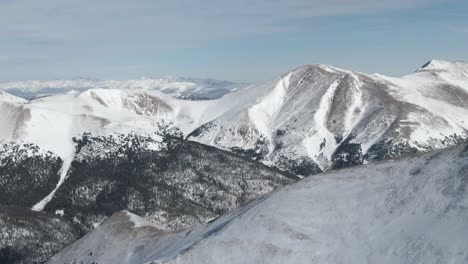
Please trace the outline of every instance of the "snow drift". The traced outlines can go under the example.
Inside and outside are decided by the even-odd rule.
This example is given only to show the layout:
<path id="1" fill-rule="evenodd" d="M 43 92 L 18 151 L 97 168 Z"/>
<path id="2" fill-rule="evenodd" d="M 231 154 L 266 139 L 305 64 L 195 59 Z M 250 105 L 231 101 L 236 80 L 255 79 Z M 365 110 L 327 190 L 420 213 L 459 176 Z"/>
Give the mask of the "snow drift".
<path id="1" fill-rule="evenodd" d="M 204 225 L 174 233 L 164 231 L 127 212 L 118 213 L 94 230 L 53 257 L 48 263 L 267 263 L 465 263 L 468 259 L 467 239 L 468 213 L 468 146 L 466 145 L 409 158 L 382 162 L 313 176 L 278 190 Z"/>

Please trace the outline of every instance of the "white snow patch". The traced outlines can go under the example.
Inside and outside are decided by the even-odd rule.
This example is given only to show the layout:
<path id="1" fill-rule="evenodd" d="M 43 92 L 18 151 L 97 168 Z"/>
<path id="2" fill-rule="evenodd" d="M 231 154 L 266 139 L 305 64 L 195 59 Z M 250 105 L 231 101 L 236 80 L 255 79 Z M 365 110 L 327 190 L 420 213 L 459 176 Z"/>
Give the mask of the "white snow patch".
<path id="1" fill-rule="evenodd" d="M 133 223 L 133 227 L 136 228 L 140 227 L 151 226 L 161 230 L 165 230 L 165 228 L 149 221 L 141 217 L 126 211 L 126 215 L 131 219 L 129 220 Z"/>
<path id="2" fill-rule="evenodd" d="M 285 100 L 290 82 L 291 73 L 279 80 L 277 84 L 271 92 L 259 101 L 259 102 L 248 109 L 248 113 L 250 118 L 252 122 L 260 133 L 266 137 L 269 141 L 269 152 L 273 151 L 274 147 L 272 137 L 272 125 L 271 121 L 273 120 L 280 110 Z"/>
<path id="3" fill-rule="evenodd" d="M 338 80 L 333 82 L 322 97 L 318 108 L 314 116 L 315 123 L 310 136 L 304 138 L 302 143 L 308 154 L 319 166 L 323 170 L 327 169 L 333 153 L 337 146 L 335 139 L 335 135 L 328 130 L 326 126 L 328 116 L 335 92 L 340 83 Z M 319 157 L 323 155 L 323 159 Z"/>
<path id="4" fill-rule="evenodd" d="M 63 159 L 63 163 L 62 167 L 60 171 L 60 178 L 56 186 L 51 193 L 50 193 L 44 198 L 32 207 L 31 210 L 36 211 L 42 211 L 44 208 L 51 200 L 58 189 L 63 183 L 67 177 L 69 169 L 70 169 L 74 156 L 74 154 L 71 154 L 70 156 Z"/>
<path id="5" fill-rule="evenodd" d="M 64 216 L 65 214 L 64 210 L 62 208 L 61 210 L 57 210 L 55 211 L 55 215 Z"/>

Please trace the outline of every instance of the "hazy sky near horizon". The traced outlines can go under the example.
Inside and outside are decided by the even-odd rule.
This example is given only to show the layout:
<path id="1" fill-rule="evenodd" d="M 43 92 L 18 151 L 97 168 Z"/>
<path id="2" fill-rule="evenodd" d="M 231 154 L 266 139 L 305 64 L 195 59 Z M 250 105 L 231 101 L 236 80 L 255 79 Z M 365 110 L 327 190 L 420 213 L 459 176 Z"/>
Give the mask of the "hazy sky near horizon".
<path id="1" fill-rule="evenodd" d="M 192 77 L 206 77 L 245 82 L 262 82 L 301 65 L 320 63 L 371 73 L 377 72 L 393 76 L 398 76 L 410 73 L 430 59 L 461 60 L 468 61 L 468 0 L 396 0 L 388 1 L 366 0 L 229 0 L 175 0 L 169 1 L 151 0 L 127 1 L 121 0 L 0 0 L 0 81 L 63 79 L 85 76 L 107 79 L 122 79 L 168 75 Z"/>

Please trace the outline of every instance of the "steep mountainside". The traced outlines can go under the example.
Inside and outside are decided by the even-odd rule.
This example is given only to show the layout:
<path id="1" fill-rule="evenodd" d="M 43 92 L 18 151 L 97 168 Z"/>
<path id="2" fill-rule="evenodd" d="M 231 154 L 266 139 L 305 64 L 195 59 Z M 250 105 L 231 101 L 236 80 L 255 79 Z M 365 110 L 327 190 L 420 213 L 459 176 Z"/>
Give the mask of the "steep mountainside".
<path id="1" fill-rule="evenodd" d="M 468 259 L 468 238 L 466 229 L 468 225 L 468 145 L 402 159 L 382 162 L 315 175 L 262 197 L 251 203 L 198 227 L 176 232 L 166 232 L 134 215 L 126 212 L 116 214 L 103 224 L 50 259 L 48 263 L 133 263 L 335 263 L 466 263 Z"/>
<path id="2" fill-rule="evenodd" d="M 466 63 L 456 62 L 431 61 L 413 74 L 398 78 L 393 78 L 348 71 L 325 65 L 308 65 L 292 71 L 271 82 L 238 90 L 216 100 L 198 101 L 178 100 L 153 89 L 94 89 L 51 96 L 28 101 L 3 94 L 0 98 L 0 107 L 5 115 L 0 118 L 0 138 L 8 141 L 32 143 L 61 157 L 65 164 L 70 163 L 74 152 L 73 137 L 89 132 L 95 135 L 105 135 L 116 131 L 120 133 L 152 133 L 158 130 L 157 123 L 164 122 L 178 128 L 189 139 L 235 152 L 301 176 L 306 176 L 322 171 L 350 166 L 402 155 L 442 148 L 459 143 L 468 136 L 468 67 Z"/>
<path id="3" fill-rule="evenodd" d="M 371 75 L 339 69 L 324 65 L 310 65 L 302 67 L 284 75 L 272 83 L 250 88 L 242 97 L 247 99 L 241 104 L 231 107 L 228 111 L 206 123 L 191 133 L 191 139 L 247 154 L 284 169 L 304 175 L 314 171 L 311 164 L 316 164 L 323 170 L 360 164 L 369 160 L 378 160 L 403 154 L 440 148 L 457 143 L 468 135 L 468 64 L 432 61 L 415 73 L 401 78 L 390 78 L 379 75 Z M 242 95 L 235 93 L 219 100 L 225 102 L 234 101 Z"/>
<path id="4" fill-rule="evenodd" d="M 37 97 L 74 91 L 85 91 L 91 89 L 133 89 L 156 90 L 175 98 L 188 99 L 192 100 L 213 99 L 219 98 L 237 89 L 245 87 L 247 85 L 225 81 L 211 79 L 189 78 L 184 78 L 168 76 L 159 78 L 144 78 L 132 80 L 117 81 L 113 80 L 101 80 L 85 78 L 78 78 L 70 80 L 38 81 L 10 82 L 0 83 L 0 89 L 14 95 L 28 99 Z"/>
<path id="5" fill-rule="evenodd" d="M 180 133 L 167 126 L 157 128 L 165 134 L 143 136 L 142 134 L 112 134 L 97 136 L 88 133 L 74 139 L 74 152 L 69 162 L 41 149 L 34 145 L 2 144 L 0 151 L 0 203 L 31 208 L 36 211 L 43 210 L 49 214 L 31 212 L 27 209 L 4 207 L 0 206 L 0 225 L 6 236 L 0 238 L 0 260 L 7 259 L 11 263 L 41 263 L 67 245 L 95 227 L 114 213 L 124 209 L 143 216 L 165 231 L 189 227 L 206 222 L 228 211 L 243 205 L 272 190 L 298 180 L 296 176 L 283 173 L 251 160 L 223 150 L 193 142 L 183 140 Z"/>
<path id="6" fill-rule="evenodd" d="M 175 229 L 201 223 L 246 203 L 259 196 L 298 179 L 296 176 L 281 173 L 256 162 L 228 152 L 194 142 L 184 141 L 178 133 L 167 128 L 166 135 L 144 136 L 140 134 L 112 134 L 100 136 L 85 133 L 82 137 L 74 138 L 75 152 L 66 169 L 61 159 L 49 152 L 43 152 L 34 145 L 3 144 L 0 154 L 0 197 L 3 204 L 33 207 L 34 211 L 44 209 L 50 212 L 63 211 L 64 217 L 81 225 L 83 231 L 88 231 L 113 213 L 125 209 L 139 214 L 167 229 Z"/>
<path id="7" fill-rule="evenodd" d="M 121 89 L 85 89 L 26 100 L 0 91 L 0 204 L 23 206 L 38 211 L 63 214 L 62 220 L 72 222 L 79 235 L 92 229 L 116 211 L 126 210 L 143 216 L 163 229 L 171 230 L 203 223 L 276 188 L 295 181 L 297 177 L 254 163 L 253 159 L 299 176 L 307 176 L 321 172 L 419 152 L 424 152 L 460 143 L 468 137 L 468 64 L 459 62 L 431 61 L 412 74 L 399 78 L 353 72 L 324 65 L 308 65 L 292 71 L 271 82 L 237 90 L 216 100 L 194 101 L 177 99 L 143 84 L 129 84 Z M 207 145 L 238 153 L 232 154 Z"/>
<path id="8" fill-rule="evenodd" d="M 63 211 L 64 217 L 79 223 L 84 231 L 89 231 L 115 212 L 122 210 L 128 210 L 143 216 L 165 229 L 178 229 L 196 225 L 249 202 L 261 195 L 299 179 L 292 175 L 286 175 L 255 162 L 215 148 L 175 138 L 165 140 L 166 147 L 162 148 L 150 137 L 133 135 L 126 135 L 93 137 L 90 134 L 76 140 L 77 150 L 66 179 L 43 210 L 51 212 Z"/>
<path id="9" fill-rule="evenodd" d="M 41 151 L 37 146 L 30 144 L 26 144 L 20 145 L 12 143 L 4 143 L 0 142 L 0 204 L 7 205 L 13 205 L 31 207 L 52 191 L 58 183 L 60 176 L 60 170 L 63 164 L 61 159 L 52 153 Z"/>

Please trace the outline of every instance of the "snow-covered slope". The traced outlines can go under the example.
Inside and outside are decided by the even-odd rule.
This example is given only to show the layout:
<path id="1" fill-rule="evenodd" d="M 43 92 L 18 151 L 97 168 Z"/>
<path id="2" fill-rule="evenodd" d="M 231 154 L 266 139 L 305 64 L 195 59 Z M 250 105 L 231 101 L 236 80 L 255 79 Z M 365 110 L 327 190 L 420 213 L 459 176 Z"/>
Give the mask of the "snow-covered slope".
<path id="1" fill-rule="evenodd" d="M 415 73 L 401 78 L 392 78 L 379 75 L 372 75 L 344 70 L 325 65 L 308 65 L 289 72 L 273 82 L 228 95 L 218 101 L 227 108 L 222 114 L 202 126 L 191 134 L 191 139 L 221 147 L 252 154 L 267 163 L 304 175 L 300 170 L 310 171 L 315 163 L 323 170 L 358 164 L 373 159 L 380 159 L 408 152 L 425 151 L 457 143 L 468 135 L 468 64 L 459 62 L 455 63 L 439 61 L 432 61 Z M 292 160 L 297 162 L 283 164 L 285 160 Z"/>
<path id="2" fill-rule="evenodd" d="M 159 122 L 175 123 L 185 131 L 189 131 L 197 127 L 196 121 L 209 103 L 194 101 L 176 100 L 157 91 L 102 89 L 93 89 L 82 92 L 72 92 L 36 99 L 28 102 L 10 95 L 4 96 L 7 100 L 0 99 L 0 107 L 2 107 L 2 114 L 7 113 L 0 119 L 1 135 L 3 140 L 34 143 L 42 148 L 53 152 L 64 158 L 74 152 L 72 138 L 86 132 L 101 134 L 112 133 L 116 131 L 120 133 L 131 132 L 142 132 L 150 134 L 159 128 L 155 125 Z"/>
<path id="3" fill-rule="evenodd" d="M 296 181 L 298 178 L 292 175 L 287 175 L 257 162 L 240 157 L 232 153 L 201 144 L 180 139 L 165 139 L 165 146 L 149 137 L 122 134 L 118 135 L 95 137 L 90 134 L 75 140 L 77 148 L 73 161 L 68 172 L 68 178 L 58 189 L 50 201 L 46 201 L 44 211 L 52 212 L 63 211 L 64 217 L 80 225 L 81 229 L 87 232 L 117 211 L 129 210 L 167 229 L 173 230 L 193 226 L 250 202 L 256 198 L 277 188 Z M 2 179 L 0 166 L 0 180 Z M 155 145 L 160 149 L 154 149 Z"/>
<path id="4" fill-rule="evenodd" d="M 210 223 L 175 233 L 164 231 L 127 212 L 118 213 L 94 230 L 50 259 L 48 263 L 218 263 L 415 263 L 466 263 L 468 259 L 468 210 L 468 145 L 453 148 L 404 159 L 393 160 L 336 171 L 310 177 L 269 194 L 247 205 L 222 216 Z"/>
<path id="5" fill-rule="evenodd" d="M 308 65 L 294 70 L 270 82 L 238 90 L 215 100 L 198 101 L 180 100 L 151 89 L 92 89 L 49 96 L 28 101 L 3 94 L 0 98 L 1 115 L 0 120 L 0 140 L 29 142 L 54 153 L 69 161 L 74 150 L 72 138 L 86 132 L 98 134 L 137 132 L 150 134 L 158 129 L 156 124 L 162 122 L 176 126 L 191 140 L 233 151 L 294 173 L 305 176 L 333 168 L 339 168 L 411 153 L 432 150 L 456 144 L 468 136 L 468 64 L 459 62 L 432 61 L 414 73 L 400 78 L 394 78 L 344 70 L 325 65 Z"/>
<path id="6" fill-rule="evenodd" d="M 116 80 L 103 80 L 84 78 L 78 78 L 70 80 L 38 81 L 10 82 L 0 83 L 0 89 L 17 96 L 25 98 L 32 98 L 46 95 L 62 93 L 72 91 L 83 91 L 91 89 L 134 89 L 157 90 L 163 93 L 176 98 L 201 100 L 199 99 L 216 99 L 239 88 L 245 87 L 247 85 L 231 82 L 211 79 L 191 78 L 187 78 L 167 76 L 159 78 L 144 78 L 132 80 L 114 81 Z"/>
<path id="7" fill-rule="evenodd" d="M 293 175 L 288 175 L 259 163 L 219 149 L 194 142 L 183 140 L 179 137 L 162 137 L 162 141 L 136 134 L 115 134 L 107 136 L 95 136 L 87 134 L 73 140 L 76 148 L 73 159 L 67 167 L 53 154 L 44 152 L 34 145 L 0 144 L 0 232 L 0 263 L 41 263 L 104 221 L 114 213 L 123 210 L 128 210 L 141 216 L 167 230 L 177 230 L 198 225 L 245 204 L 277 188 L 299 180 Z M 2 205 L 21 206 L 59 215 L 61 220 L 53 222 L 45 228 L 31 226 L 21 218 L 12 220 L 13 224 L 2 225 Z M 79 235 L 71 241 L 55 235 L 63 231 L 59 222 L 67 220 L 72 223 L 74 232 Z M 31 261 L 32 257 L 43 261 Z"/>

